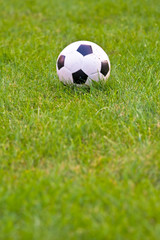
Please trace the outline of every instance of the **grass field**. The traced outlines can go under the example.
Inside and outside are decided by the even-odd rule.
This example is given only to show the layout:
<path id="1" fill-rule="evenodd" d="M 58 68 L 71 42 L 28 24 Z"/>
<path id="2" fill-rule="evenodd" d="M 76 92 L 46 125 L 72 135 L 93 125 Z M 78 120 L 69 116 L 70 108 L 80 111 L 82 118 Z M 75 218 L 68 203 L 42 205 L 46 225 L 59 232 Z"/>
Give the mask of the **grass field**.
<path id="1" fill-rule="evenodd" d="M 159 0 L 125 0 L 91 0 L 87 1 L 59 0 L 0 0 L 0 174 L 0 240 L 29 240 L 64 240 L 140 240 L 159 239 L 160 233 L 160 54 L 160 7 Z M 97 43 L 106 51 L 110 58 L 112 67 L 111 76 L 106 84 L 93 85 L 90 90 L 78 88 L 71 88 L 63 86 L 58 79 L 55 65 L 58 54 L 66 45 L 77 40 L 89 40 Z"/>

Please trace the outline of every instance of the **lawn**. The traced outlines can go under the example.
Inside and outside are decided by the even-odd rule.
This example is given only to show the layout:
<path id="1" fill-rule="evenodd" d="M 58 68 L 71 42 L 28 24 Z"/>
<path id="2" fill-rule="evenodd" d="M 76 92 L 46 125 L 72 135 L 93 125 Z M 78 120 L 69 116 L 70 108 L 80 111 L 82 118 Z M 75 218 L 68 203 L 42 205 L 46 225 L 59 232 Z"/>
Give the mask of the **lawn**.
<path id="1" fill-rule="evenodd" d="M 79 1 L 69 0 L 0 0 L 0 174 L 0 240 L 81 240 L 158 240 L 160 235 L 160 54 L 160 7 L 159 0 L 116 0 L 83 0 Z M 78 40 L 87 40 L 95 42 L 103 48 L 109 56 L 111 63 L 111 76 L 105 84 L 95 84 L 89 89 L 63 86 L 59 81 L 56 72 L 56 59 L 62 49 L 70 43 Z"/>

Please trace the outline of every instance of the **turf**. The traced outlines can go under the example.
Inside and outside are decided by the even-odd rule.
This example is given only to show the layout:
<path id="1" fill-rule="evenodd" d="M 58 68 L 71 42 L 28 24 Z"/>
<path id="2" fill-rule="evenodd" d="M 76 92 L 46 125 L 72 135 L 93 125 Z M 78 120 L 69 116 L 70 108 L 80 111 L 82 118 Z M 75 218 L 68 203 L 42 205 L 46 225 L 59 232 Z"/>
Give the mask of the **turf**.
<path id="1" fill-rule="evenodd" d="M 160 25 L 160 5 L 158 0 L 131 0 L 127 1 L 117 0 L 108 1 L 104 0 L 74 1 L 56 0 L 52 1 L 46 0 L 0 0 L 0 173 L 0 239 L 11 240 L 15 239 L 52 240 L 71 239 L 96 240 L 140 240 L 159 239 L 160 233 L 160 80 L 160 63 L 159 59 L 160 47 L 159 31 Z M 63 86 L 58 79 L 55 65 L 57 56 L 65 46 L 76 40 L 89 40 L 97 43 L 107 52 L 110 58 L 112 67 L 111 75 L 106 84 L 95 84 L 89 89 Z"/>

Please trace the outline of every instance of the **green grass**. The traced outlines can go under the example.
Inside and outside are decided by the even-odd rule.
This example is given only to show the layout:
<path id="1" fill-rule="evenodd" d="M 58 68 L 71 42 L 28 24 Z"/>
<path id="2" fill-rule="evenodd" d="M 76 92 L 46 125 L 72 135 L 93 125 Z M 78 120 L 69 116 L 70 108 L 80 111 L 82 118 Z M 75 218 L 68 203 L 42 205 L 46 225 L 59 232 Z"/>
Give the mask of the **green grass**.
<path id="1" fill-rule="evenodd" d="M 117 0 L 82 1 L 64 0 L 4 0 L 0 0 L 0 174 L 0 239 L 9 240 L 33 239 L 46 240 L 80 239 L 87 240 L 140 240 L 159 239 L 160 233 L 160 76 L 160 40 L 159 36 L 160 26 L 160 7 L 159 0 L 131 0 L 127 1 Z M 89 90 L 81 88 L 71 88 L 63 86 L 58 79 L 55 65 L 58 54 L 66 45 L 77 40 L 87 40 L 95 42 L 101 46 L 109 55 L 112 67 L 111 76 L 106 84 L 93 85 Z"/>

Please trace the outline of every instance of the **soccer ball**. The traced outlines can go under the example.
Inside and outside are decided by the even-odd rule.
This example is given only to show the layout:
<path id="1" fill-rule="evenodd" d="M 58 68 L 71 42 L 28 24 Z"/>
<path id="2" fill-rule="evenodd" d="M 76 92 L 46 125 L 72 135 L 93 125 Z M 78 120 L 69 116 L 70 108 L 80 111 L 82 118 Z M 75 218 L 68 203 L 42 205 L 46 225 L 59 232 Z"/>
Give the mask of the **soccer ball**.
<path id="1" fill-rule="evenodd" d="M 107 80 L 110 74 L 110 70 L 111 68 L 109 59 L 107 55 L 103 49 L 101 47 L 94 43 L 89 41 L 79 41 L 72 43 L 65 48 L 64 49 L 60 54 L 58 57 L 56 65 L 57 73 L 60 81 L 64 83 L 65 85 L 68 84 L 89 85 L 94 81 Z"/>

